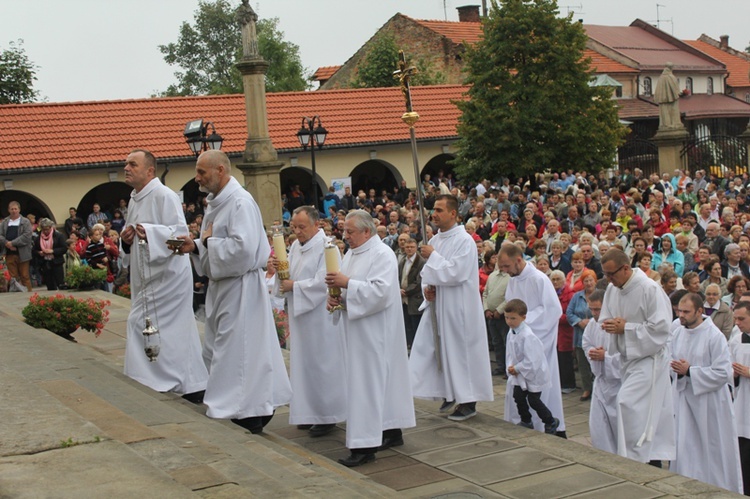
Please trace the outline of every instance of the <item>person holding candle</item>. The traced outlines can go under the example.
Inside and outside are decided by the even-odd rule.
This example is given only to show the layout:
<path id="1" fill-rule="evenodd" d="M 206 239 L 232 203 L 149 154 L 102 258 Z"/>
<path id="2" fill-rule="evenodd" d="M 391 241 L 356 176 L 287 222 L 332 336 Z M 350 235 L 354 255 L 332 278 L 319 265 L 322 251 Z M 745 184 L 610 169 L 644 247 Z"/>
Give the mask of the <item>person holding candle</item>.
<path id="1" fill-rule="evenodd" d="M 352 454 L 338 461 L 348 467 L 354 467 L 373 461 L 377 451 L 404 444 L 401 429 L 416 426 L 412 394 L 409 379 L 408 363 L 396 257 L 393 251 L 379 240 L 372 215 L 363 210 L 355 210 L 346 215 L 344 235 L 351 249 L 344 257 L 340 272 L 327 272 L 325 280 L 329 288 L 341 288 L 341 296 L 328 296 L 328 309 L 333 311 L 335 321 L 341 320 L 346 337 L 347 375 L 347 415 L 346 444 Z"/>
<path id="2" fill-rule="evenodd" d="M 311 437 L 319 437 L 330 433 L 338 423 L 346 420 L 346 365 L 344 353 L 346 347 L 342 330 L 339 325 L 333 323 L 331 314 L 326 311 L 327 288 L 324 280 L 326 271 L 338 272 L 340 258 L 338 248 L 331 246 L 334 252 L 324 251 L 325 239 L 324 231 L 318 228 L 319 215 L 314 206 L 301 206 L 294 210 L 291 220 L 291 226 L 297 238 L 290 248 L 288 257 L 289 279 L 277 279 L 277 287 L 285 293 L 288 302 L 290 333 L 290 378 L 292 389 L 289 422 L 308 429 Z M 272 261 L 275 268 L 280 264 L 281 248 L 275 251 L 276 255 Z M 284 248 L 283 257 L 287 256 Z"/>

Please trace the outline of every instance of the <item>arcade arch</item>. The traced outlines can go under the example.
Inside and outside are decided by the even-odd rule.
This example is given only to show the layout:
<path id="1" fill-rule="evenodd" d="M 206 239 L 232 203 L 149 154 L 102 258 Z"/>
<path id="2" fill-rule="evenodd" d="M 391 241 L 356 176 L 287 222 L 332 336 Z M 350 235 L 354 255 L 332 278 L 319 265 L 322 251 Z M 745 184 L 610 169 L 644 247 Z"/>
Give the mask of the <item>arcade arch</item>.
<path id="1" fill-rule="evenodd" d="M 42 218 L 46 217 L 57 223 L 52 213 L 47 204 L 37 197 L 27 192 L 15 190 L 0 191 L 0 218 L 8 217 L 8 206 L 11 201 L 17 201 L 21 207 L 21 214 L 24 216 L 31 214 L 35 215 L 37 222 Z"/>
<path id="2" fill-rule="evenodd" d="M 383 190 L 392 193 L 394 187 L 399 186 L 403 178 L 398 170 L 392 165 L 384 161 L 375 159 L 366 161 L 361 163 L 352 170 L 350 174 L 352 181 L 352 193 L 356 194 L 360 189 L 366 192 L 370 189 L 375 189 L 379 195 Z"/>
<path id="3" fill-rule="evenodd" d="M 93 210 L 93 205 L 97 202 L 100 206 L 102 212 L 106 213 L 111 217 L 114 211 L 119 205 L 120 199 L 124 199 L 129 202 L 131 192 L 134 189 L 123 182 L 109 182 L 98 185 L 87 192 L 80 201 L 77 207 L 77 216 L 85 221 L 88 216 Z"/>

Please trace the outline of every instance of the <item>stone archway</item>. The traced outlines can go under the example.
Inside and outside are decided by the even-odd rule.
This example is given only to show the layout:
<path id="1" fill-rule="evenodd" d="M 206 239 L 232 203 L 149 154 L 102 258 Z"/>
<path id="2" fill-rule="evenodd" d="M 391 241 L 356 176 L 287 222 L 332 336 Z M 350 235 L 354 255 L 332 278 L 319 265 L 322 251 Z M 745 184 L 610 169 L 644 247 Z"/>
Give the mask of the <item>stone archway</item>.
<path id="1" fill-rule="evenodd" d="M 42 218 L 48 218 L 57 223 L 50 209 L 47 204 L 32 194 L 23 191 L 15 190 L 0 191 L 0 218 L 8 217 L 8 204 L 12 201 L 17 201 L 21 207 L 21 214 L 24 216 L 31 214 L 35 215 L 37 223 Z"/>
<path id="2" fill-rule="evenodd" d="M 455 181 L 454 167 L 447 162 L 454 160 L 455 156 L 451 154 L 440 154 L 430 159 L 426 164 L 425 164 L 420 173 L 420 178 L 423 180 L 426 174 L 430 175 L 432 181 L 439 177 L 439 173 L 442 171 L 444 177 L 447 177 L 450 173 Z"/>
<path id="3" fill-rule="evenodd" d="M 98 203 L 101 207 L 101 211 L 107 214 L 111 218 L 114 211 L 119 205 L 120 199 L 124 199 L 129 202 L 131 193 L 134 189 L 123 182 L 109 182 L 98 185 L 87 192 L 81 199 L 77 207 L 77 216 L 85 222 L 89 214 L 92 213 L 94 203 Z"/>
<path id="4" fill-rule="evenodd" d="M 288 195 L 295 185 L 299 185 L 301 190 L 305 196 L 306 203 L 311 205 L 311 195 L 310 197 L 312 172 L 311 168 L 299 166 L 281 168 L 280 175 L 281 193 Z M 318 202 L 317 207 L 323 206 L 320 201 L 327 191 L 328 187 L 326 183 L 316 170 L 316 182 L 317 190 L 316 194 Z"/>
<path id="5" fill-rule="evenodd" d="M 359 190 L 364 190 L 366 193 L 370 189 L 374 188 L 379 195 L 384 190 L 391 194 L 394 187 L 399 186 L 403 178 L 398 170 L 392 165 L 384 161 L 375 159 L 366 161 L 358 165 L 351 171 L 350 175 L 352 179 L 352 193 L 356 196 Z"/>

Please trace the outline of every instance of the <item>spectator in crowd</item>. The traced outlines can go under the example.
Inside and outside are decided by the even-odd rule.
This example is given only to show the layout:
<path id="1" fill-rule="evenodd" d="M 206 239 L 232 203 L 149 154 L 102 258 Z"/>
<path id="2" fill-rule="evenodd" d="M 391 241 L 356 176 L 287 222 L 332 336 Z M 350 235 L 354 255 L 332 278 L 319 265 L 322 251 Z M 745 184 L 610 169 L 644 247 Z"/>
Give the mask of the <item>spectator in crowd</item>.
<path id="1" fill-rule="evenodd" d="M 729 279 L 735 276 L 742 276 L 750 279 L 750 268 L 747 263 L 742 260 L 741 255 L 741 250 L 739 244 L 731 243 L 724 248 L 724 255 L 725 259 L 722 263 L 722 277 Z"/>
<path id="2" fill-rule="evenodd" d="M 701 307 L 705 315 L 710 318 L 715 326 L 723 333 L 727 340 L 730 338 L 734 322 L 732 311 L 727 304 L 720 300 L 721 296 L 721 288 L 716 284 L 710 284 L 704 289 L 705 301 Z"/>
<path id="3" fill-rule="evenodd" d="M 580 398 L 581 401 L 586 401 L 591 399 L 592 393 L 592 374 L 588 359 L 582 345 L 583 332 L 587 325 L 590 321 L 592 316 L 588 306 L 589 299 L 596 290 L 597 279 L 593 271 L 585 268 L 580 277 L 582 284 L 582 289 L 574 294 L 571 299 L 566 310 L 566 317 L 569 323 L 573 328 L 573 341 L 578 368 L 581 379 L 583 393 Z"/>
<path id="4" fill-rule="evenodd" d="M 698 274 L 694 272 L 688 272 L 683 275 L 682 282 L 684 288 L 690 293 L 695 293 L 702 294 L 700 284 L 700 280 Z"/>
<path id="5" fill-rule="evenodd" d="M 69 237 L 71 233 L 75 230 L 75 225 L 79 229 L 85 225 L 82 220 L 77 215 L 77 210 L 73 207 L 69 207 L 69 218 L 65 219 L 64 228 L 65 234 Z"/>
<path id="6" fill-rule="evenodd" d="M 680 278 L 684 272 L 684 255 L 676 248 L 674 235 L 670 233 L 666 233 L 661 238 L 660 250 L 653 253 L 652 269 L 657 269 L 665 262 L 672 264 L 674 271 Z"/>
<path id="7" fill-rule="evenodd" d="M 727 287 L 728 279 L 722 276 L 722 268 L 720 263 L 717 258 L 712 258 L 706 266 L 707 278 L 701 282 L 701 291 L 705 296 L 705 292 L 708 285 L 715 284 L 719 286 L 720 290 L 720 297 L 729 293 Z"/>
<path id="8" fill-rule="evenodd" d="M 721 299 L 732 311 L 739 301 L 741 296 L 750 289 L 750 279 L 746 278 L 747 277 L 737 275 L 728 280 L 727 287 L 728 294 L 724 295 Z M 683 276 L 683 286 L 685 279 Z"/>
<path id="9" fill-rule="evenodd" d="M 496 367 L 492 372 L 493 375 L 501 375 L 507 378 L 505 357 L 506 353 L 505 345 L 508 331 L 508 327 L 504 318 L 505 302 L 505 294 L 510 277 L 496 265 L 494 270 L 490 275 L 487 281 L 482 297 L 484 311 L 487 329 L 494 352 Z"/>
<path id="10" fill-rule="evenodd" d="M 404 319 L 407 348 L 411 348 L 421 319 L 422 313 L 420 307 L 423 301 L 423 296 L 421 282 L 421 272 L 425 262 L 421 255 L 417 252 L 417 241 L 408 237 L 404 246 L 404 258 L 398 262 L 400 290 Z"/>
<path id="11" fill-rule="evenodd" d="M 86 228 L 90 231 L 94 225 L 102 223 L 106 219 L 108 218 L 106 214 L 101 211 L 100 203 L 94 203 L 92 209 L 93 209 L 92 213 L 88 215 Z"/>
<path id="12" fill-rule="evenodd" d="M 72 269 L 81 265 L 81 261 L 80 256 L 76 250 L 76 240 L 72 239 L 66 239 L 66 246 L 67 250 L 63 257 L 64 262 L 63 265 L 63 269 L 64 275 L 67 275 Z"/>
<path id="13" fill-rule="evenodd" d="M 41 232 L 39 237 L 35 240 L 34 249 L 40 260 L 40 268 L 44 282 L 49 290 L 64 289 L 65 285 L 64 267 L 64 256 L 67 251 L 65 236 L 56 230 L 53 222 L 47 218 L 42 218 L 40 222 Z"/>
<path id="14" fill-rule="evenodd" d="M 30 273 L 30 264 L 32 257 L 32 230 L 30 221 L 21 215 L 21 205 L 16 201 L 11 201 L 8 206 L 9 216 L 0 223 L 0 248 L 4 254 L 6 267 L 11 277 L 17 280 L 30 292 L 32 288 Z"/>

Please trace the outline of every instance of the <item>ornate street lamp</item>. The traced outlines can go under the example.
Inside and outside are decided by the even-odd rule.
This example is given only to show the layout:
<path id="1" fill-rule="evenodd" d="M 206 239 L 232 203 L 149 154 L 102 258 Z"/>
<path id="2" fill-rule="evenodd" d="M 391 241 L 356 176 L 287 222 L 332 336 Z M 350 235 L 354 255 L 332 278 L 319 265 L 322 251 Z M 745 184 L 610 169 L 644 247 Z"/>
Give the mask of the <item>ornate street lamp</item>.
<path id="1" fill-rule="evenodd" d="M 302 125 L 300 129 L 296 134 L 299 141 L 305 151 L 309 144 L 311 152 L 312 182 L 311 184 L 312 188 L 311 194 L 312 200 L 311 204 L 317 208 L 317 185 L 316 174 L 315 151 L 315 144 L 320 150 L 325 142 L 328 132 L 322 125 L 320 117 L 316 115 L 311 118 L 305 117 L 302 118 Z"/>
<path id="2" fill-rule="evenodd" d="M 204 123 L 203 119 L 199 119 L 188 122 L 185 128 L 184 135 L 186 141 L 191 150 L 196 157 L 202 152 L 211 149 L 220 150 L 224 139 L 216 132 L 213 122 L 208 122 Z M 210 124 L 212 133 L 208 136 L 208 128 Z"/>

